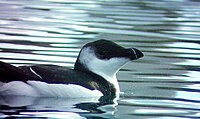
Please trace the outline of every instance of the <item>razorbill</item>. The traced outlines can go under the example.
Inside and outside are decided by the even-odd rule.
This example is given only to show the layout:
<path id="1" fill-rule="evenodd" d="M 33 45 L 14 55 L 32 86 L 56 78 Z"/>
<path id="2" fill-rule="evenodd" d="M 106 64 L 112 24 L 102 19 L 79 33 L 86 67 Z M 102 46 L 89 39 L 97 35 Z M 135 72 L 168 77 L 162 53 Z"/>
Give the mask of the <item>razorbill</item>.
<path id="1" fill-rule="evenodd" d="M 41 65 L 25 66 L 21 66 L 17 67 L 7 63 L 0 61 L 0 95 L 6 96 L 11 95 L 29 96 L 42 97 L 78 97 L 99 97 L 107 95 L 119 95 L 120 90 L 116 76 L 116 74 L 122 66 L 130 61 L 143 57 L 143 53 L 135 48 L 131 48 L 127 49 L 118 45 L 112 41 L 101 39 L 84 45 L 79 54 L 74 66 L 74 69 L 68 69 L 65 67 L 53 65 Z"/>

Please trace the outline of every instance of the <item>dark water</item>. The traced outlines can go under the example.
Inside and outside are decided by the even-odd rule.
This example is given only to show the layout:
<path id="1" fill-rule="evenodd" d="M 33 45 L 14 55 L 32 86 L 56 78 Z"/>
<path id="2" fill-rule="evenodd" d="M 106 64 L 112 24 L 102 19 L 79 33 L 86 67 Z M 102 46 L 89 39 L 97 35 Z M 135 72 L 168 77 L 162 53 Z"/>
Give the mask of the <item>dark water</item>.
<path id="1" fill-rule="evenodd" d="M 38 117 L 61 118 L 102 118 L 143 119 L 154 118 L 152 119 L 196 118 L 200 118 L 200 32 L 200 2 L 197 0 L 162 0 L 158 1 L 150 0 L 65 0 L 0 0 L 0 60 L 16 65 L 35 64 L 55 64 L 72 68 L 80 49 L 85 43 L 103 38 L 110 39 L 119 44 L 125 47 L 136 47 L 144 51 L 145 57 L 137 61 L 132 62 L 122 68 L 118 74 L 121 91 L 120 99 L 114 104 L 101 104 L 95 99 L 62 99 L 19 97 L 0 97 L 0 118 L 9 117 Z"/>

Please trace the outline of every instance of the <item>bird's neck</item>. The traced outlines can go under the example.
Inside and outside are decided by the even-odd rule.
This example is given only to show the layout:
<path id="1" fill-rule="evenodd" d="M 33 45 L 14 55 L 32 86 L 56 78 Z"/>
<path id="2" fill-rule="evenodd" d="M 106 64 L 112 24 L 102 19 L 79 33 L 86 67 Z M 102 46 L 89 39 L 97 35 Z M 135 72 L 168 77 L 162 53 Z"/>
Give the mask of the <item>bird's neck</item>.
<path id="1" fill-rule="evenodd" d="M 92 71 L 82 64 L 81 63 L 79 60 L 77 60 L 74 67 L 74 70 L 87 73 L 87 74 L 90 73 L 97 75 L 101 77 L 113 85 L 116 90 L 116 92 L 117 96 L 120 92 L 120 90 L 116 75 L 117 71 L 112 73 L 108 73 L 107 71 L 103 71 L 93 70 Z"/>

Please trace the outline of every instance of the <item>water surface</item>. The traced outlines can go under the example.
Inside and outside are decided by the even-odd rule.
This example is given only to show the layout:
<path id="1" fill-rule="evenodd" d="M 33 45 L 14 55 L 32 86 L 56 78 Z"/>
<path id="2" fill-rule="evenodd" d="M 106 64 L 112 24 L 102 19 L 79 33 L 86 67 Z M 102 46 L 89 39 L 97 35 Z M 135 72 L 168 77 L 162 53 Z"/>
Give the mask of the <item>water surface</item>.
<path id="1" fill-rule="evenodd" d="M 142 50 L 145 55 L 142 59 L 132 62 L 122 68 L 118 74 L 119 83 L 122 92 L 118 101 L 114 103 L 99 103 L 97 99 L 62 99 L 19 97 L 0 97 L 0 118 L 9 117 L 38 117 L 61 118 L 125 118 L 129 119 L 138 118 L 144 119 L 151 118 L 165 119 L 178 118 L 200 118 L 200 83 L 199 78 L 200 72 L 200 32 L 200 3 L 196 0 L 162 0 L 158 1 L 150 0 L 84 0 L 86 1 L 78 0 L 28 0 L 0 0 L 0 60 L 17 66 L 21 65 L 38 64 L 53 64 L 72 68 L 79 51 L 84 44 L 99 39 L 109 39 L 125 47 L 135 47 Z"/>

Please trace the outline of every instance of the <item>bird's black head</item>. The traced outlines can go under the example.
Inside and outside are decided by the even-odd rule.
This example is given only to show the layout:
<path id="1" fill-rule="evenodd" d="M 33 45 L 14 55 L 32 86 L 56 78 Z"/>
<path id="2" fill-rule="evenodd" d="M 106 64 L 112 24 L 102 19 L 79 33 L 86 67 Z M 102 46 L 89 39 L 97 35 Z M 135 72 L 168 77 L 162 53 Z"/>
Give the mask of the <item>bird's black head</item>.
<path id="1" fill-rule="evenodd" d="M 119 57 L 125 58 L 129 58 L 131 60 L 135 60 L 140 58 L 144 56 L 142 52 L 139 50 L 135 48 L 129 48 L 127 49 L 111 41 L 102 39 L 100 40 L 98 40 L 87 44 L 83 47 L 92 47 L 96 56 L 100 59 L 108 60 L 112 58 L 121 58 Z"/>
<path id="2" fill-rule="evenodd" d="M 76 62 L 75 65 L 75 69 L 78 70 L 88 70 L 94 72 L 96 72 L 96 70 L 102 72 L 102 71 L 106 71 L 110 72 L 115 73 L 125 64 L 129 61 L 138 59 L 142 57 L 143 57 L 143 53 L 139 50 L 135 48 L 129 48 L 127 49 L 111 41 L 102 39 L 93 42 L 87 43 L 89 44 L 84 45 L 80 52 Z M 109 69 L 110 71 L 107 70 Z M 112 72 L 111 70 L 112 68 Z"/>

